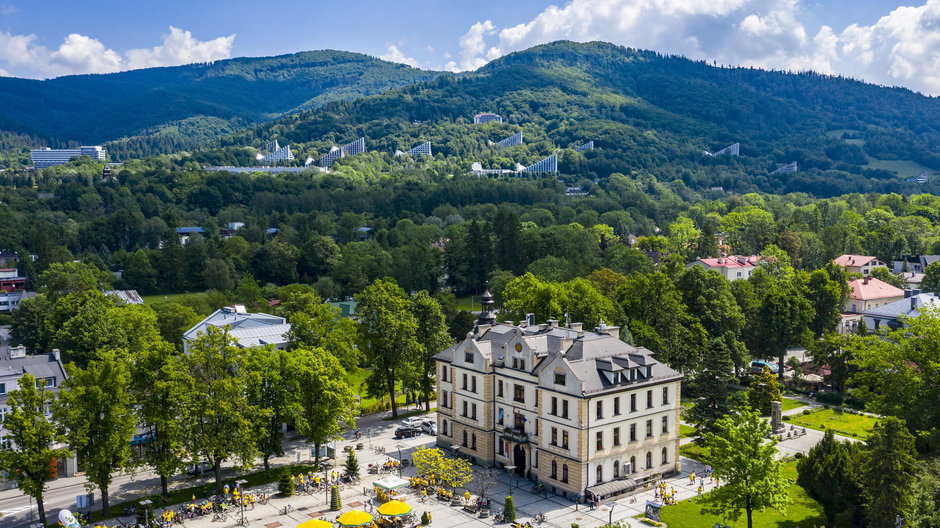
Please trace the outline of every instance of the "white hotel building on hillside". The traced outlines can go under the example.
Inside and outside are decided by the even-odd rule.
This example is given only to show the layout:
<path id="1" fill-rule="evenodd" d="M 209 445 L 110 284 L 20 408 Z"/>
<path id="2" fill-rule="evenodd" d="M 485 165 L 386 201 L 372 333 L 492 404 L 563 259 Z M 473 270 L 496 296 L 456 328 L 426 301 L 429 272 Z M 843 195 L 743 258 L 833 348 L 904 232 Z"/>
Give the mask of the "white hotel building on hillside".
<path id="1" fill-rule="evenodd" d="M 679 423 L 681 374 L 654 359 L 650 350 L 629 345 L 619 339 L 619 328 L 601 324 L 593 331 L 582 330 L 580 322 L 558 327 L 558 321 L 550 320 L 545 324 L 512 325 L 496 323 L 490 294 L 484 295 L 481 317 L 465 340 L 435 356 L 438 366 L 438 445 L 446 448 L 457 447 L 458 454 L 485 466 L 512 467 L 521 476 L 541 482 L 547 490 L 578 501 L 588 494 L 606 498 L 629 492 L 642 483 L 679 471 Z"/>
<path id="2" fill-rule="evenodd" d="M 35 168 L 40 169 L 64 164 L 75 158 L 83 156 L 88 156 L 97 161 L 105 161 L 106 157 L 106 149 L 100 146 L 82 146 L 77 149 L 55 149 L 47 148 L 31 150 L 31 159 Z"/>

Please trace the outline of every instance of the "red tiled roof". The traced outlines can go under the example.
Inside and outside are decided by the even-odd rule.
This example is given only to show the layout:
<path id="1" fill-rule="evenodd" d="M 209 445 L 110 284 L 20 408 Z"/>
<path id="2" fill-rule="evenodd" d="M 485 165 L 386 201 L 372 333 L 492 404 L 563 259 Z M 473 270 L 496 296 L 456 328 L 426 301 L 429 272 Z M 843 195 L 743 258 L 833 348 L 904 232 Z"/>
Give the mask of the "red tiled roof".
<path id="1" fill-rule="evenodd" d="M 873 256 L 852 255 L 846 254 L 848 255 L 842 255 L 834 259 L 833 262 L 836 266 L 845 267 L 849 266 L 856 267 L 866 265 L 877 258 Z"/>
<path id="2" fill-rule="evenodd" d="M 873 277 L 867 277 L 862 279 L 853 279 L 848 281 L 849 293 L 849 298 L 860 300 L 870 300 L 897 297 L 903 297 L 904 291 Z"/>
<path id="3" fill-rule="evenodd" d="M 727 257 L 698 259 L 698 261 L 707 266 L 712 267 L 737 268 L 747 268 L 756 266 L 757 263 L 760 258 L 759 254 L 746 257 L 733 255 Z"/>

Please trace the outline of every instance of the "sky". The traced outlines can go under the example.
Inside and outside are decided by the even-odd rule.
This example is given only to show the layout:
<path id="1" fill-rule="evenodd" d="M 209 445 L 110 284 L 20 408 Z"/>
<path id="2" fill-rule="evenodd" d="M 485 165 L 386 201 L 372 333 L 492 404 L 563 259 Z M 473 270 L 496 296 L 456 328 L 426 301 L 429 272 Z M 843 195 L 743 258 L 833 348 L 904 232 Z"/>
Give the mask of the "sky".
<path id="1" fill-rule="evenodd" d="M 940 96 L 940 0 L 555 0 L 358 0 L 346 3 L 333 0 L 163 0 L 156 2 L 125 0 L 0 0 L 0 75 L 39 78 L 81 73 L 101 73 L 246 56 L 266 56 L 320 49 L 355 51 L 425 69 L 469 71 L 505 54 L 559 39 L 582 41 L 600 40 L 717 63 L 793 71 L 808 70 L 851 77 L 889 86 L 903 86 L 922 93 Z"/>

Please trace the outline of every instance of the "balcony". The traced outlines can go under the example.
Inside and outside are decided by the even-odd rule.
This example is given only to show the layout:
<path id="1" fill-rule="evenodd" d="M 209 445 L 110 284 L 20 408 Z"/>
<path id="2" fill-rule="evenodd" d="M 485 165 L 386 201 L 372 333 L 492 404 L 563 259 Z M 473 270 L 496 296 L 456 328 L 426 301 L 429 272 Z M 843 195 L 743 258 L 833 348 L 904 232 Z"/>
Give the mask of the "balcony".
<path id="1" fill-rule="evenodd" d="M 505 439 L 509 441 L 522 444 L 530 442 L 530 435 L 524 431 L 524 429 L 520 427 L 505 427 L 501 435 Z"/>

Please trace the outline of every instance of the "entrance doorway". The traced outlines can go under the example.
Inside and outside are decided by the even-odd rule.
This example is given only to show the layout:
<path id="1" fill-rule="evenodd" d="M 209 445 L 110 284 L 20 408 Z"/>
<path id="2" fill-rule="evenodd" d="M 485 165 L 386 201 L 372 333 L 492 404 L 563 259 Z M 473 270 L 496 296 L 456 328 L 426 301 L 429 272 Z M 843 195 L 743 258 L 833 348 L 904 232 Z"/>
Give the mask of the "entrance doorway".
<path id="1" fill-rule="evenodd" d="M 525 477 L 525 472 L 527 468 L 526 455 L 524 448 L 520 445 L 516 444 L 513 450 L 513 460 L 515 467 L 515 472 L 520 476 Z"/>

